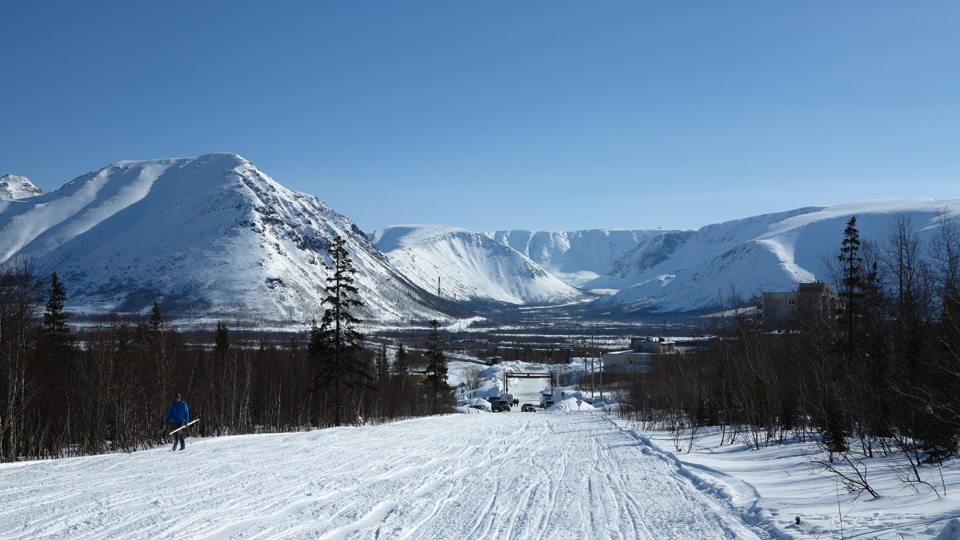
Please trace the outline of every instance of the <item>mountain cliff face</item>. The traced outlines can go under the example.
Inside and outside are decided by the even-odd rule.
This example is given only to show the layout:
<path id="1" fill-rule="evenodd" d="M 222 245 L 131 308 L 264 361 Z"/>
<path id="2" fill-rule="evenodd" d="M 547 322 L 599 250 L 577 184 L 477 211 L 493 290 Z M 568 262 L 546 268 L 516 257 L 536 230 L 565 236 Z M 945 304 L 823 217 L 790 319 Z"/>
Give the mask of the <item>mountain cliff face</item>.
<path id="1" fill-rule="evenodd" d="M 551 232 L 514 230 L 488 233 L 491 238 L 520 252 L 569 284 L 579 287 L 588 282 L 608 273 L 626 253 L 649 242 L 655 242 L 664 235 L 677 234 L 666 231 L 619 230 L 588 230 L 564 232 Z"/>
<path id="2" fill-rule="evenodd" d="M 245 316 L 267 321 L 304 323 L 321 316 L 328 261 L 327 247 L 335 236 L 343 237 L 357 269 L 356 282 L 365 305 L 360 318 L 387 323 L 457 316 L 504 306 L 591 306 L 598 313 L 669 313 L 714 310 L 768 291 L 790 291 L 800 282 L 832 280 L 825 262 L 835 258 L 846 222 L 854 215 L 863 241 L 886 241 L 897 216 L 907 216 L 923 243 L 938 233 L 939 215 L 960 216 L 960 200 L 898 200 L 799 209 L 710 225 L 695 231 L 598 230 L 559 232 L 523 231 L 470 232 L 453 227 L 415 226 L 383 228 L 368 238 L 355 224 L 314 197 L 286 189 L 243 158 L 233 154 L 212 154 L 193 158 L 120 162 L 75 179 L 53 193 L 43 194 L 22 177 L 0 176 L 0 264 L 25 258 L 39 276 L 57 272 L 66 286 L 72 310 L 130 312 L 148 310 L 155 300 L 167 311 L 188 317 Z"/>
<path id="3" fill-rule="evenodd" d="M 444 306 L 398 273 L 353 222 L 329 208 L 317 198 L 285 189 L 243 158 L 233 154 L 212 154 L 193 158 L 118 163 L 73 180 L 55 192 L 0 207 L 0 262 L 23 256 L 31 257 L 36 272 L 46 276 L 56 271 L 68 289 L 71 304 L 99 310 L 135 311 L 149 308 L 156 299 L 166 308 L 204 316 L 224 312 L 271 320 L 305 321 L 321 315 L 328 259 L 326 249 L 334 236 L 342 236 L 358 270 L 356 280 L 366 304 L 363 316 L 385 321 L 439 316 Z"/>
<path id="4" fill-rule="evenodd" d="M 708 226 L 684 234 L 684 238 L 668 257 L 651 257 L 649 247 L 639 247 L 616 262 L 613 271 L 584 285 L 589 288 L 606 289 L 613 293 L 599 302 L 604 307 L 619 307 L 627 311 L 668 312 L 707 310 L 728 307 L 736 300 L 747 301 L 763 292 L 795 290 L 797 283 L 817 281 L 831 282 L 832 277 L 827 266 L 837 255 L 847 221 L 857 215 L 857 226 L 862 240 L 884 243 L 890 235 L 897 215 L 908 218 L 923 243 L 937 233 L 937 222 L 941 214 L 956 216 L 960 213 L 960 201 L 898 200 L 856 203 L 818 208 L 803 208 L 787 212 L 762 215 Z"/>
<path id="5" fill-rule="evenodd" d="M 41 195 L 45 192 L 36 186 L 25 177 L 8 174 L 4 174 L 0 176 L 0 201 L 5 200 L 17 200 Z"/>
<path id="6" fill-rule="evenodd" d="M 463 302 L 497 302 L 518 305 L 537 305 L 582 302 L 588 299 L 588 295 L 565 283 L 520 252 L 483 234 L 449 227 L 409 226 L 380 229 L 373 235 L 374 244 L 387 255 L 394 266 L 406 276 L 423 288 L 434 287 L 439 289 L 439 295 Z"/>
<path id="7" fill-rule="evenodd" d="M 594 306 L 599 310 L 654 313 L 690 312 L 722 308 L 736 301 L 747 301 L 763 292 L 795 290 L 797 283 L 832 280 L 823 262 L 835 258 L 847 220 L 856 214 L 862 239 L 883 242 L 889 237 L 896 216 L 908 217 L 923 242 L 935 233 L 939 214 L 959 215 L 960 201 L 914 200 L 872 201 L 825 207 L 810 207 L 713 224 L 694 231 L 593 230 L 568 232 L 498 231 L 488 235 L 528 256 L 559 277 L 581 289 L 606 293 Z"/>

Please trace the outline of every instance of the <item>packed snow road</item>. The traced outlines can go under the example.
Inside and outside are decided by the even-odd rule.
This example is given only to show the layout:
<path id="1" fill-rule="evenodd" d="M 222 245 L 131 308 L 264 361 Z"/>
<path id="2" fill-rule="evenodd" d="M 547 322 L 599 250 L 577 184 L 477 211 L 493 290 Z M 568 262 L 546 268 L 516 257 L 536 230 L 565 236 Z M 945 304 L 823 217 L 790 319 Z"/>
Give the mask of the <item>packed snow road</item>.
<path id="1" fill-rule="evenodd" d="M 386 425 L 331 429 L 300 433 L 187 440 L 187 451 L 172 452 L 167 448 L 125 454 L 0 465 L 0 538 L 289 538 L 572 539 L 763 538 L 766 533 L 749 525 L 723 500 L 697 489 L 666 456 L 597 414 L 513 413 L 462 414 L 411 420 Z"/>

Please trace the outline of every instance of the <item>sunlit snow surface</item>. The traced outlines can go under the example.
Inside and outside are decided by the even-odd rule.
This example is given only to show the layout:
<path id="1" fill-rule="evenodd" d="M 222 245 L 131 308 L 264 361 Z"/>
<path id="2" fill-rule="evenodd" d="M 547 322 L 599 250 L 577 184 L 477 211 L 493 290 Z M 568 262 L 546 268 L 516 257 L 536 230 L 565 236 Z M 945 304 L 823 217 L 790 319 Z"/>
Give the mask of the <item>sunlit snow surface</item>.
<path id="1" fill-rule="evenodd" d="M 916 491 L 900 483 L 892 462 L 874 461 L 869 476 L 880 498 L 847 493 L 834 475 L 818 473 L 810 461 L 823 457 L 812 443 L 795 443 L 753 452 L 741 444 L 718 446 L 717 434 L 705 431 L 693 440 L 680 439 L 685 451 L 676 452 L 672 434 L 644 431 L 573 396 L 547 411 L 491 413 L 462 408 L 463 414 L 407 420 L 385 425 L 336 428 L 306 432 L 187 440 L 187 450 L 173 452 L 165 447 L 131 453 L 0 465 L 0 538 L 351 538 L 512 539 L 871 538 L 959 538 L 960 472 L 953 460 L 942 470 L 924 468 L 925 479 L 941 493 L 921 484 Z M 451 383 L 457 387 L 469 370 L 481 369 L 486 382 L 472 394 L 500 392 L 503 368 L 536 373 L 540 366 L 516 363 L 487 368 L 456 362 L 451 367 Z M 513 381 L 511 390 L 521 402 L 531 402 L 545 385 L 535 379 Z"/>
<path id="2" fill-rule="evenodd" d="M 44 194 L 43 190 L 34 185 L 30 180 L 25 177 L 8 174 L 0 174 L 0 205 L 4 201 L 8 201 L 24 199 Z"/>
<path id="3" fill-rule="evenodd" d="M 179 302 L 181 315 L 190 312 L 209 317 L 219 313 L 241 313 L 254 320 L 303 322 L 318 317 L 329 263 L 328 248 L 334 237 L 342 237 L 357 269 L 356 283 L 365 301 L 363 318 L 383 321 L 440 315 L 426 304 L 428 294 L 409 283 L 347 218 L 335 212 L 316 197 L 288 190 L 239 155 L 223 153 L 196 157 L 148 161 L 122 161 L 75 179 L 55 192 L 18 201 L 0 202 L 0 264 L 24 257 L 41 276 L 57 272 L 67 289 L 70 308 L 77 311 L 146 311 L 156 301 L 166 310 Z"/>
<path id="4" fill-rule="evenodd" d="M 847 219 L 856 214 L 862 240 L 884 242 L 890 235 L 894 216 L 907 216 L 923 242 L 935 236 L 937 215 L 960 213 L 960 201 L 920 199 L 860 202 L 826 207 L 809 207 L 748 217 L 686 231 L 653 230 L 519 231 L 472 232 L 451 226 L 386 226 L 370 237 L 316 196 L 291 191 L 237 154 L 220 153 L 188 158 L 119 162 L 74 179 L 53 193 L 40 194 L 25 177 L 0 176 L 0 264 L 25 259 L 41 277 L 56 272 L 68 291 L 68 309 L 75 312 L 149 312 L 154 302 L 185 319 L 240 317 L 279 325 L 302 324 L 321 316 L 328 247 L 334 237 L 342 237 L 355 264 L 364 320 L 405 324 L 417 320 L 446 319 L 463 314 L 462 307 L 570 305 L 589 303 L 600 312 L 671 312 L 721 309 L 735 299 L 746 301 L 762 292 L 793 290 L 799 282 L 831 280 L 822 261 L 834 259 Z"/>
<path id="5" fill-rule="evenodd" d="M 482 300 L 518 304 L 553 304 L 583 301 L 589 297 L 544 269 L 525 255 L 483 234 L 450 227 L 434 226 L 407 226 L 381 229 L 374 234 L 373 241 L 377 248 L 386 253 L 393 265 L 408 278 L 425 289 L 438 289 L 441 296 L 465 300 Z"/>
<path id="6" fill-rule="evenodd" d="M 799 282 L 831 281 L 823 262 L 833 260 L 848 220 L 855 215 L 862 240 L 884 244 L 892 233 L 895 218 L 906 217 L 921 241 L 926 242 L 936 234 L 940 214 L 955 217 L 960 213 L 960 200 L 905 199 L 881 201 L 867 201 L 824 207 L 811 207 L 760 215 L 709 225 L 694 231 L 629 230 L 545 231 L 502 231 L 478 234 L 453 227 L 429 226 L 388 227 L 377 231 L 374 241 L 406 275 L 424 287 L 438 286 L 461 298 L 484 298 L 516 303 L 572 298 L 548 279 L 519 270 L 526 264 L 540 267 L 552 278 L 581 289 L 605 295 L 599 302 L 604 306 L 667 312 L 713 309 L 738 297 L 742 301 L 764 292 L 794 290 Z M 496 250 L 484 237 L 509 247 L 510 251 Z"/>

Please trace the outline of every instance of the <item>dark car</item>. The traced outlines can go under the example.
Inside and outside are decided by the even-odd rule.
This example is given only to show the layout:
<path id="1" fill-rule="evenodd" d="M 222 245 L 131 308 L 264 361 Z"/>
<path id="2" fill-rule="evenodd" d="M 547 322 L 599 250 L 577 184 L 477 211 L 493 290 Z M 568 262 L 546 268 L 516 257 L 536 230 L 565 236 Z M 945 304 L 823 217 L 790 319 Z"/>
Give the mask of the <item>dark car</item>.
<path id="1" fill-rule="evenodd" d="M 523 412 L 537 412 L 537 408 L 532 404 L 528 403 L 522 405 L 521 410 Z"/>
<path id="2" fill-rule="evenodd" d="M 507 412 L 511 411 L 510 405 L 507 401 L 500 399 L 490 399 L 491 409 L 492 412 Z"/>

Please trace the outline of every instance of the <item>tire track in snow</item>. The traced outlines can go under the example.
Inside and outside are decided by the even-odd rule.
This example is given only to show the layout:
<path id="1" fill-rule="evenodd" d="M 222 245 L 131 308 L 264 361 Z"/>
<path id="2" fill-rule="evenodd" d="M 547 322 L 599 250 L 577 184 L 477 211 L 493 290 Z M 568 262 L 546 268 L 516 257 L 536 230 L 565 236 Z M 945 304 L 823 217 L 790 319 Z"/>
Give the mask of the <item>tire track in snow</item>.
<path id="1" fill-rule="evenodd" d="M 165 448 L 127 454 L 0 466 L 0 538 L 217 538 L 379 538 L 402 539 L 488 538 L 544 539 L 578 537 L 637 539 L 690 538 L 757 538 L 762 533 L 749 527 L 723 503 L 702 492 L 669 461 L 659 458 L 647 445 L 593 414 L 501 413 L 425 418 L 378 426 L 340 428 L 302 433 L 191 440 L 187 452 L 171 452 Z"/>

